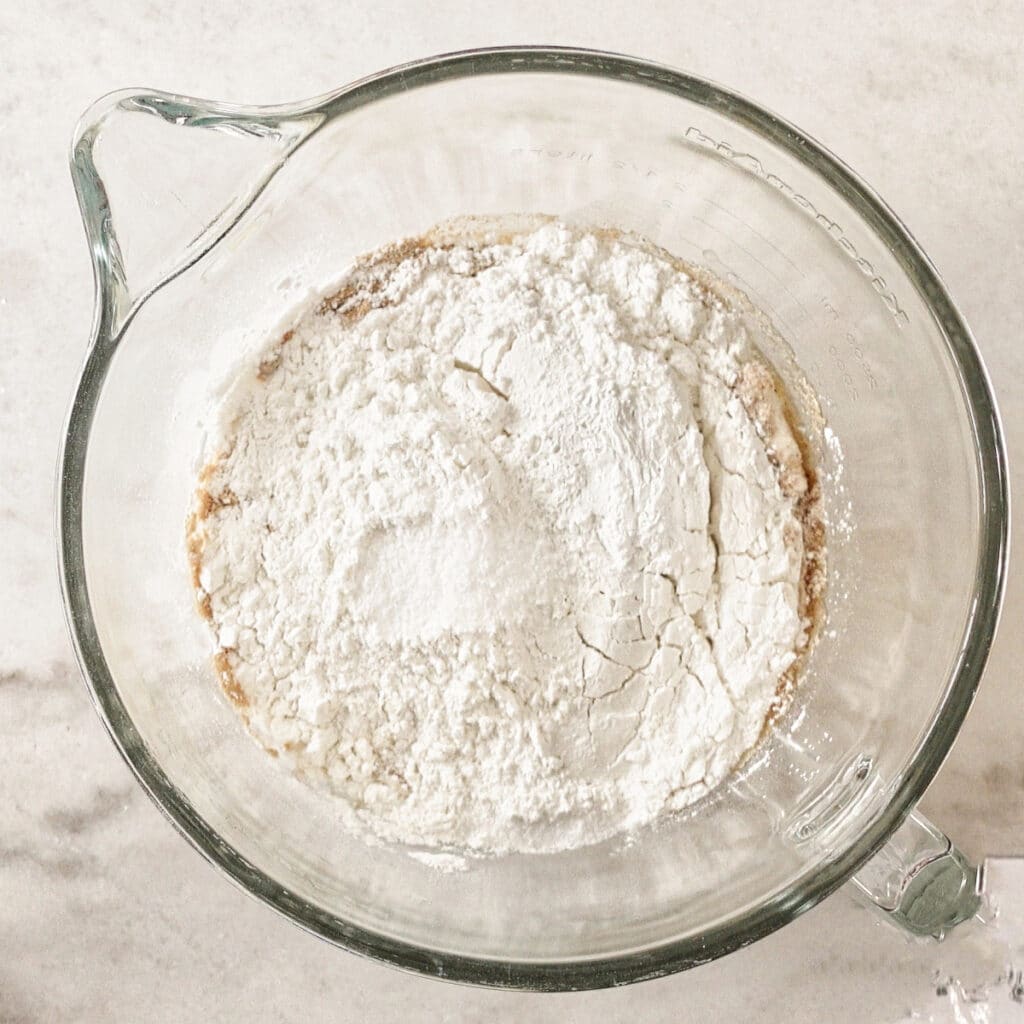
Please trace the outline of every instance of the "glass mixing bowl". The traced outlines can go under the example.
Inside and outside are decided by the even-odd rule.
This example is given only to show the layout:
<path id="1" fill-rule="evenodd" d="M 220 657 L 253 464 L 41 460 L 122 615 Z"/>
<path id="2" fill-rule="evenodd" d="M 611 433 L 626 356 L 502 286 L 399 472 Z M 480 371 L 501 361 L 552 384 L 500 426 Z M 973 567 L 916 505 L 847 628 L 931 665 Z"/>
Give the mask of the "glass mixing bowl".
<path id="1" fill-rule="evenodd" d="M 1007 552 L 1008 497 L 1003 444 L 993 398 L 970 333 L 928 260 L 879 197 L 816 143 L 763 108 L 705 81 L 639 60 L 579 50 L 516 48 L 454 54 L 399 67 L 298 106 L 244 108 L 145 91 L 113 93 L 84 115 L 71 160 L 97 279 L 97 310 L 87 357 L 68 422 L 59 481 L 59 554 L 68 617 L 83 671 L 114 740 L 148 792 L 198 849 L 244 888 L 306 928 L 342 946 L 427 974 L 486 984 L 555 990 L 617 984 L 691 967 L 761 937 L 816 903 L 855 873 L 860 890 L 912 931 L 936 935 L 975 912 L 974 872 L 940 832 L 910 811 L 944 758 L 971 702 L 997 623 Z M 678 256 L 708 266 L 768 313 L 819 400 L 828 429 L 820 432 L 786 350 L 770 353 L 794 389 L 815 439 L 830 523 L 828 619 L 793 705 L 744 769 L 694 811 L 624 840 L 555 855 L 502 857 L 446 873 L 399 848 L 369 846 L 344 830 L 330 799 L 294 781 L 253 743 L 217 687 L 207 629 L 194 607 L 182 536 L 207 414 L 230 367 L 310 290 L 331 281 L 355 255 L 458 214 L 538 212 L 639 232 Z"/>

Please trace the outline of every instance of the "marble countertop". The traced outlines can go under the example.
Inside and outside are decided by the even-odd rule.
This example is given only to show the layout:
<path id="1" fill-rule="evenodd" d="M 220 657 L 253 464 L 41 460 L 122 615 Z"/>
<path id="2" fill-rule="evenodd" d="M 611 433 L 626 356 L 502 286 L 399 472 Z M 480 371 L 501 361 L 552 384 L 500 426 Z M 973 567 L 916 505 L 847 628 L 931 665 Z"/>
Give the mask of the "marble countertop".
<path id="1" fill-rule="evenodd" d="M 184 843 L 137 786 L 92 710 L 66 637 L 54 565 L 51 492 L 60 428 L 85 345 L 92 311 L 92 279 L 65 158 L 75 120 L 91 100 L 115 87 L 150 86 L 238 102 L 276 102 L 314 95 L 381 67 L 426 54 L 486 44 L 551 41 L 622 50 L 685 68 L 751 95 L 817 137 L 870 181 L 908 223 L 939 268 L 977 335 L 1001 404 L 1016 486 L 1024 482 L 1024 302 L 1020 301 L 1024 206 L 1019 199 L 1024 152 L 1024 8 L 1011 0 L 828 5 L 802 0 L 782 5 L 753 0 L 479 3 L 383 1 L 370 5 L 322 0 L 151 3 L 140 0 L 43 0 L 42 4 L 3 4 L 0 17 L 0 332 L 5 350 L 0 379 L 0 708 L 0 1021 L 408 1021 L 712 1021 L 878 1022 L 983 1019 L 951 1015 L 948 994 L 936 994 L 935 954 L 921 954 L 841 892 L 770 939 L 698 971 L 617 991 L 550 997 L 472 990 L 409 976 L 341 952 L 303 933 L 225 882 Z M 921 805 L 973 856 L 1024 852 L 1024 753 L 1020 666 L 1024 658 L 1024 578 L 1014 558 L 1003 623 L 979 697 L 955 748 Z"/>

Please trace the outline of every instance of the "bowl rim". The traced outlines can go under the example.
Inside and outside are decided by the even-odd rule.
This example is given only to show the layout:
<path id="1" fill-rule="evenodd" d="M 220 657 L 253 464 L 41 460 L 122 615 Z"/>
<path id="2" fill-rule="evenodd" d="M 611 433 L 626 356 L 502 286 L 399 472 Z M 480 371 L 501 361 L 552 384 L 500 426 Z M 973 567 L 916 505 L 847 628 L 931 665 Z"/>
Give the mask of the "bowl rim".
<path id="1" fill-rule="evenodd" d="M 77 658 L 97 710 L 115 745 L 151 799 L 194 847 L 236 885 L 307 930 L 339 946 L 401 968 L 444 979 L 486 986 L 542 991 L 593 989 L 655 978 L 704 963 L 764 937 L 818 903 L 854 874 L 902 823 L 943 762 L 971 704 L 993 640 L 1005 586 L 1009 536 L 1009 497 L 1005 447 L 994 397 L 974 339 L 934 267 L 903 224 L 873 190 L 824 147 L 770 111 L 732 91 L 673 68 L 617 53 L 568 47 L 510 46 L 458 51 L 399 65 L 355 82 L 316 100 L 287 106 L 230 108 L 262 118 L 322 112 L 326 124 L 337 114 L 400 92 L 449 80 L 491 74 L 526 73 L 577 74 L 644 86 L 710 107 L 782 149 L 821 178 L 852 205 L 900 263 L 944 335 L 971 422 L 979 487 L 979 543 L 974 592 L 960 651 L 939 709 L 888 803 L 853 842 L 758 906 L 732 915 L 704 934 L 673 939 L 644 950 L 567 960 L 504 960 L 441 952 L 360 927 L 326 911 L 269 877 L 223 840 L 164 773 L 131 721 L 103 655 L 89 599 L 83 554 L 82 501 L 90 426 L 109 363 L 130 317 L 117 324 L 102 311 L 110 266 L 93 246 L 96 307 L 90 344 L 67 418 L 59 460 L 56 514 L 57 553 L 65 614 Z M 86 228 L 99 214 L 96 196 L 84 193 L 75 175 Z M 223 112 L 226 105 L 186 101 Z"/>

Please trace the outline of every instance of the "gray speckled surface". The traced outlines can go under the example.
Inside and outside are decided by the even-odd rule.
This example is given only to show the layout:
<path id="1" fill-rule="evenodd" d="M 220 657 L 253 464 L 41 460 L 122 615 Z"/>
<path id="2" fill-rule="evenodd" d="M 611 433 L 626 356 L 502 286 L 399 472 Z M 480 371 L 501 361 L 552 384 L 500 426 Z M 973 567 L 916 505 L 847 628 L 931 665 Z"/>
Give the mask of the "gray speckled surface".
<path id="1" fill-rule="evenodd" d="M 239 102 L 283 101 L 320 93 L 377 68 L 429 53 L 484 44 L 551 41 L 618 49 L 674 64 L 730 85 L 780 112 L 838 152 L 893 205 L 930 253 L 976 332 L 1001 403 L 1012 460 L 1024 445 L 1024 304 L 1021 300 L 1024 150 L 1024 8 L 1013 2 L 862 3 L 658 2 L 477 3 L 231 3 L 55 2 L 0 6 L 0 338 L 4 347 L 0 384 L 0 712 L 0 1021 L 406 1021 L 768 1020 L 849 1022 L 947 1019 L 948 1000 L 935 994 L 934 963 L 840 893 L 771 939 L 693 973 L 614 992 L 548 997 L 475 991 L 406 976 L 330 948 L 274 916 L 218 877 L 174 832 L 131 779 L 91 708 L 66 639 L 53 562 L 52 473 L 64 411 L 87 338 L 92 299 L 91 273 L 65 162 L 74 120 L 92 99 L 116 87 L 146 85 Z M 973 855 L 1024 851 L 1024 750 L 1020 677 L 1024 575 L 1013 570 L 1002 629 L 979 698 L 959 741 L 922 805 Z"/>

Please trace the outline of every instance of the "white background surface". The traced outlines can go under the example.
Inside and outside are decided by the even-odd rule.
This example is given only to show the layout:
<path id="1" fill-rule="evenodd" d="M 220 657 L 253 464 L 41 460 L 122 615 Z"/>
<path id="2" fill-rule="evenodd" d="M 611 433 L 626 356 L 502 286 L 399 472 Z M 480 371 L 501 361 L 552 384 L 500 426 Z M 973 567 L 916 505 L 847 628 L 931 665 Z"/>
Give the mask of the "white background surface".
<path id="1" fill-rule="evenodd" d="M 733 87 L 789 118 L 841 156 L 891 203 L 931 255 L 976 332 L 1002 407 L 1016 486 L 1024 469 L 1024 309 L 1021 274 L 1024 227 L 1024 6 L 1015 2 L 756 2 L 578 2 L 333 2 L 214 4 L 208 0 L 72 2 L 4 0 L 0 10 L 0 625 L 0 1021 L 452 1021 L 705 1021 L 882 1022 L 953 1019 L 931 976 L 937 954 L 922 955 L 841 893 L 767 941 L 695 972 L 618 991 L 557 997 L 485 992 L 408 976 L 340 952 L 304 934 L 231 887 L 188 848 L 139 790 L 91 709 L 66 639 L 56 582 L 52 534 L 52 477 L 62 421 L 93 315 L 91 274 L 65 159 L 76 117 L 98 95 L 121 86 L 148 86 L 237 102 L 279 102 L 318 94 L 384 66 L 441 51 L 501 43 L 563 43 L 614 49 L 673 64 Z M 1004 621 L 981 692 L 958 744 L 921 805 L 973 856 L 1024 851 L 1024 700 L 1022 690 L 1024 579 L 1015 558 Z"/>

